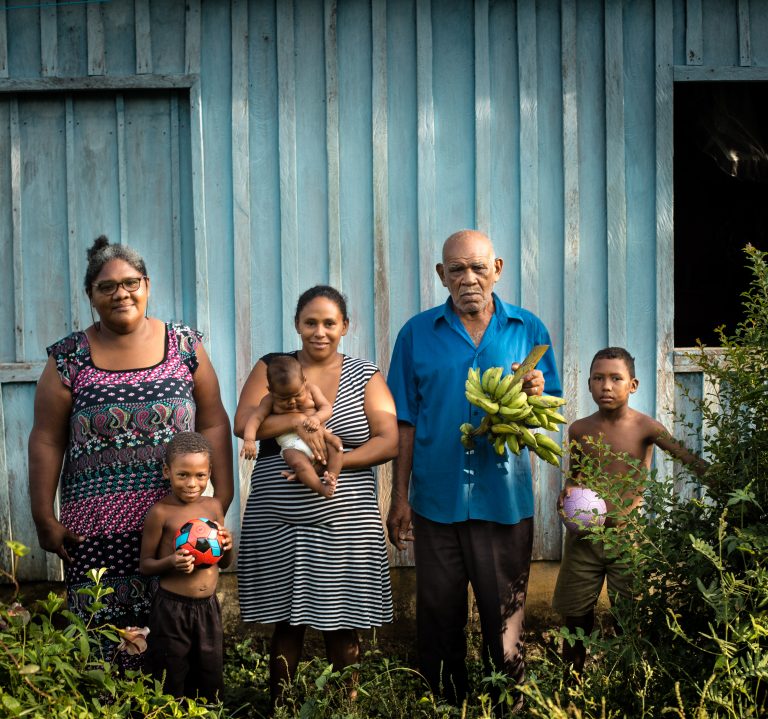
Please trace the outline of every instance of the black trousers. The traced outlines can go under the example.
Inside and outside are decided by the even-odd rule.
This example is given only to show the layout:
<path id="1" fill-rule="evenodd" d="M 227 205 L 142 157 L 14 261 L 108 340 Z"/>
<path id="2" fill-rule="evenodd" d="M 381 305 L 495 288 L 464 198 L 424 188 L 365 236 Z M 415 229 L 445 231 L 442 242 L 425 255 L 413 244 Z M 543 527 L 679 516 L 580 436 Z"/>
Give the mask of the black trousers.
<path id="1" fill-rule="evenodd" d="M 186 696 L 191 698 L 204 697 L 211 701 L 215 701 L 223 686 L 223 636 L 220 607 L 216 595 L 200 598 L 185 597 L 159 588 L 153 599 L 150 615 L 146 670 L 159 680 L 165 672 L 164 690 L 176 697 Z"/>
<path id="2" fill-rule="evenodd" d="M 479 520 L 447 524 L 437 523 L 415 514 L 414 521 L 414 543 L 417 578 L 417 641 L 420 669 L 435 693 L 440 693 L 453 703 L 460 705 L 467 693 L 466 643 L 465 628 L 468 616 L 467 583 L 472 585 L 480 618 L 483 641 L 483 655 L 487 671 L 493 668 L 506 673 L 519 684 L 524 678 L 523 642 L 524 609 L 533 539 L 533 518 L 527 518 L 512 526 Z"/>

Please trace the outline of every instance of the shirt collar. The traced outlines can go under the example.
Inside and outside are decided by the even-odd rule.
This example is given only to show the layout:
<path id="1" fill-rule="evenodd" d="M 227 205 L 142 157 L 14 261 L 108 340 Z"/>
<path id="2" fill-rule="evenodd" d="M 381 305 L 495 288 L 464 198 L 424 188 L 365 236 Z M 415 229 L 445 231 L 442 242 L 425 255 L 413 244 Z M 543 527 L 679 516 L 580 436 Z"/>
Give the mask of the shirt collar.
<path id="1" fill-rule="evenodd" d="M 492 293 L 495 308 L 494 315 L 502 324 L 511 320 L 523 322 L 521 308 L 502 302 L 496 293 Z M 435 324 L 440 320 L 444 320 L 450 324 L 452 319 L 458 320 L 458 316 L 453 309 L 452 298 L 449 296 L 436 315 L 434 320 Z"/>

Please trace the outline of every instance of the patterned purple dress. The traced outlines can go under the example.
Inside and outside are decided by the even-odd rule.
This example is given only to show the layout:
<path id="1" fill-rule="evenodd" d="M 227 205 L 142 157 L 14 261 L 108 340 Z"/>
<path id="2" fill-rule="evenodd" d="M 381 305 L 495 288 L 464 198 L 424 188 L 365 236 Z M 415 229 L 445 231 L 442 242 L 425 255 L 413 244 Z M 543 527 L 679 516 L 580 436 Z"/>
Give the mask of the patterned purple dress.
<path id="1" fill-rule="evenodd" d="M 87 576 L 89 569 L 107 567 L 102 583 L 115 591 L 105 598 L 105 606 L 96 614 L 96 621 L 113 623 L 118 626 L 145 626 L 156 579 L 139 574 L 140 545 L 144 517 L 150 506 L 169 492 L 169 484 L 162 474 L 164 446 L 176 432 L 195 429 L 194 374 L 197 367 L 196 351 L 202 335 L 188 327 L 168 323 L 166 327 L 165 358 L 155 366 L 140 369 L 111 371 L 94 366 L 85 332 L 75 332 L 48 348 L 48 354 L 54 358 L 61 381 L 72 393 L 69 440 L 60 483 L 60 521 L 72 531 L 86 537 L 84 542 L 70 551 L 74 564 L 65 567 L 68 604 L 73 611 L 87 619 L 86 598 L 77 590 L 91 583 Z"/>

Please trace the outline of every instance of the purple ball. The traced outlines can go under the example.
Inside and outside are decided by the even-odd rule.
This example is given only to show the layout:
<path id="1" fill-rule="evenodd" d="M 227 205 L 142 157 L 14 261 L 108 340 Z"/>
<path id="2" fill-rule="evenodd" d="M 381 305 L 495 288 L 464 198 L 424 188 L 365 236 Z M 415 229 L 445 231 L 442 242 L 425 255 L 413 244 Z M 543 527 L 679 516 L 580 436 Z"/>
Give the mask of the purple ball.
<path id="1" fill-rule="evenodd" d="M 580 487 L 573 487 L 569 495 L 564 499 L 561 519 L 567 530 L 577 534 L 582 534 L 590 527 L 602 526 L 605 521 L 607 508 L 604 500 L 591 489 Z"/>

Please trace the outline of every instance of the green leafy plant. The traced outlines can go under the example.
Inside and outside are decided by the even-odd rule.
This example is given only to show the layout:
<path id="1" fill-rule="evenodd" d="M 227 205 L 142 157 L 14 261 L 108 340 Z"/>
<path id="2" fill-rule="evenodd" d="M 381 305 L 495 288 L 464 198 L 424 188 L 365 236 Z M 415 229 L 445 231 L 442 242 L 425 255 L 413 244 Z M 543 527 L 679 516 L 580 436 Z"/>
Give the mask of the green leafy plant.
<path id="1" fill-rule="evenodd" d="M 112 591 L 100 582 L 105 570 L 92 570 L 90 574 L 93 584 L 81 590 L 87 596 L 90 615 L 86 621 L 65 608 L 65 601 L 55 593 L 27 608 L 19 601 L 19 587 L 16 577 L 17 561 L 27 553 L 27 548 L 15 542 L 6 542 L 14 557 L 10 573 L 2 572 L 16 588 L 12 600 L 0 606 L 0 717 L 66 718 L 111 717 L 205 717 L 211 719 L 222 715 L 220 708 L 211 708 L 190 700 L 179 701 L 163 693 L 160 684 L 138 672 L 121 672 L 105 657 L 104 646 L 122 642 L 129 652 L 141 646 L 141 633 L 131 632 L 109 625 L 97 625 L 92 618 L 103 605 L 103 598 Z"/>
<path id="2" fill-rule="evenodd" d="M 700 346 L 694 356 L 715 392 L 698 400 L 698 408 L 708 429 L 703 446 L 710 463 L 700 492 L 689 500 L 676 491 L 675 478 L 642 471 L 636 462 L 615 454 L 595 439 L 593 460 L 582 468 L 587 483 L 620 507 L 614 518 L 621 524 L 591 531 L 590 540 L 603 542 L 607 552 L 625 565 L 635 599 L 612 607 L 616 633 L 578 638 L 561 629 L 564 642 L 583 638 L 593 657 L 580 678 L 571 677 L 565 692 L 553 695 L 541 692 L 535 684 L 526 688 L 535 716 L 591 717 L 655 717 L 668 714 L 682 718 L 757 717 L 768 713 L 768 524 L 768 376 L 768 270 L 765 253 L 746 248 L 754 281 L 744 296 L 745 319 L 730 336 L 719 329 L 722 351 L 713 353 Z M 639 487 L 644 496 L 644 507 L 619 516 L 623 495 L 630 486 Z M 620 459 L 634 468 L 626 476 L 606 482 L 605 464 Z"/>

